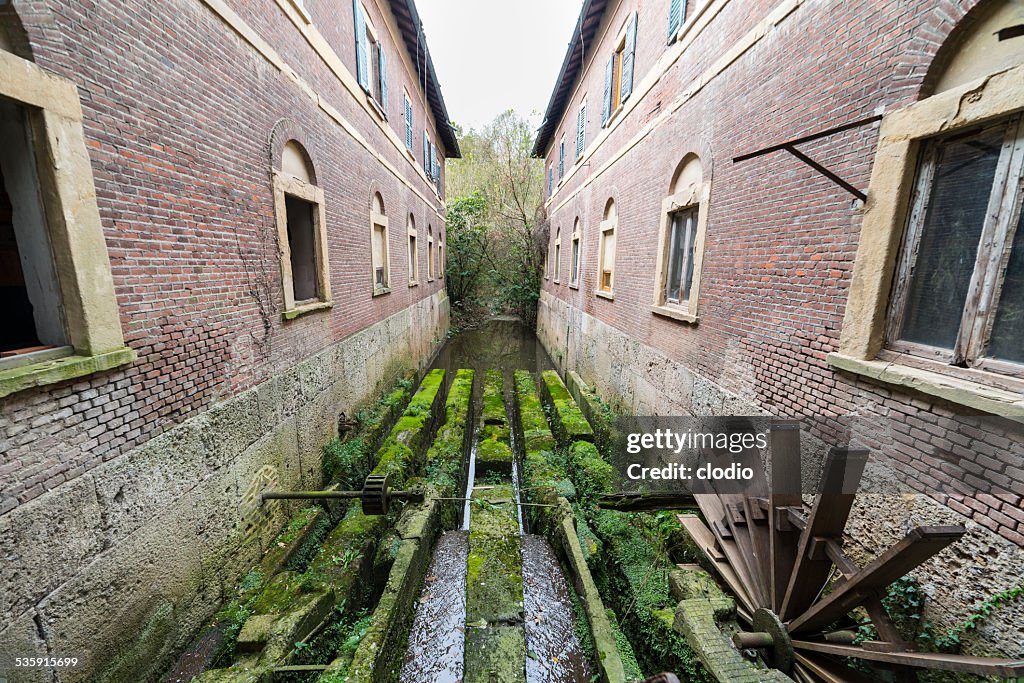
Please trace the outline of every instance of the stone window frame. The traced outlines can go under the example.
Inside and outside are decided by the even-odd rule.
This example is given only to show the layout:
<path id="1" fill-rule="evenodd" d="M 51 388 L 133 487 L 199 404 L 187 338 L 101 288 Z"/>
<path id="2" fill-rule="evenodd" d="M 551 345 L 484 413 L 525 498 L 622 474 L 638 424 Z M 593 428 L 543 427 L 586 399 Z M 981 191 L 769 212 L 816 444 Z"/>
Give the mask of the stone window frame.
<path id="1" fill-rule="evenodd" d="M 703 181 L 664 198 L 662 202 L 656 265 L 656 273 L 653 303 L 650 310 L 653 314 L 681 322 L 692 324 L 699 322 L 698 310 L 700 285 L 704 256 L 710 200 L 710 181 Z M 676 303 L 667 301 L 665 293 L 669 264 L 667 254 L 670 244 L 673 216 L 677 213 L 697 207 L 697 220 L 694 240 L 692 281 L 688 300 Z M 697 162 L 701 160 L 695 155 L 688 155 L 693 157 Z"/>
<path id="2" fill-rule="evenodd" d="M 369 214 L 370 260 L 371 266 L 372 296 L 375 297 L 391 293 L 391 277 L 390 260 L 391 252 L 389 240 L 390 238 L 389 225 L 382 198 L 379 192 L 371 194 L 371 202 Z M 378 265 L 374 251 L 374 237 L 379 227 L 383 233 L 382 244 L 384 251 L 382 263 Z M 384 268 L 384 286 L 378 286 L 376 274 L 378 267 Z M 377 210 L 378 199 L 381 210 Z"/>
<path id="3" fill-rule="evenodd" d="M 68 346 L 22 355 L 0 365 L 0 397 L 33 387 L 43 386 L 107 370 L 133 362 L 137 353 L 125 345 L 111 267 L 98 207 L 90 157 L 87 149 L 79 93 L 73 82 L 46 72 L 34 63 L 0 49 L 0 94 L 27 109 L 37 160 L 37 171 L 64 314 Z"/>
<path id="4" fill-rule="evenodd" d="M 561 252 L 561 232 L 560 227 L 556 228 L 555 239 L 553 245 L 553 280 L 554 284 L 561 284 L 560 276 L 561 276 L 560 268 Z"/>
<path id="5" fill-rule="evenodd" d="M 439 230 L 438 239 L 438 261 L 437 265 L 438 275 L 438 279 L 443 279 L 445 275 L 444 234 L 443 230 Z"/>
<path id="6" fill-rule="evenodd" d="M 929 97 L 884 115 L 880 127 L 878 144 L 839 344 L 839 351 L 828 354 L 826 360 L 832 367 L 885 383 L 901 386 L 987 413 L 1024 418 L 1024 384 L 1014 378 L 977 369 L 953 367 L 942 362 L 895 352 L 885 347 L 892 289 L 900 259 L 920 162 L 922 144 L 933 137 L 971 128 L 1024 111 L 1024 66 L 1016 66 Z"/>
<path id="7" fill-rule="evenodd" d="M 433 282 L 435 278 L 434 241 L 432 226 L 432 224 L 428 223 L 427 240 L 427 282 Z"/>
<path id="8" fill-rule="evenodd" d="M 582 234 L 580 218 L 577 216 L 574 221 L 573 231 L 571 235 L 570 246 L 570 272 L 569 287 L 572 289 L 579 289 L 582 269 Z"/>
<path id="9" fill-rule="evenodd" d="M 419 285 L 418 246 L 418 232 L 415 223 L 414 216 L 410 212 L 407 223 L 407 241 L 409 276 L 408 287 L 415 287 Z"/>
<path id="10" fill-rule="evenodd" d="M 606 242 L 610 235 L 617 240 L 618 210 L 614 200 L 610 198 L 606 204 L 605 213 L 605 219 L 601 221 L 599 228 L 598 261 L 597 279 L 595 293 L 598 297 L 610 300 L 614 300 L 614 288 L 615 282 L 614 263 L 617 246 L 617 241 L 611 246 L 612 266 L 608 271 L 610 276 L 609 285 L 606 289 L 603 282 L 605 271 Z M 609 208 L 614 210 L 614 215 L 608 218 Z"/>
<path id="11" fill-rule="evenodd" d="M 291 320 L 308 313 L 333 308 L 330 284 L 324 200 L 323 189 L 275 168 L 273 172 L 273 184 L 276 220 L 278 233 L 279 253 L 284 304 L 283 319 Z M 319 296 L 318 300 L 296 301 L 291 263 L 291 249 L 289 239 L 286 200 L 289 196 L 312 204 L 316 208 L 312 213 L 314 224 L 314 248 Z"/>

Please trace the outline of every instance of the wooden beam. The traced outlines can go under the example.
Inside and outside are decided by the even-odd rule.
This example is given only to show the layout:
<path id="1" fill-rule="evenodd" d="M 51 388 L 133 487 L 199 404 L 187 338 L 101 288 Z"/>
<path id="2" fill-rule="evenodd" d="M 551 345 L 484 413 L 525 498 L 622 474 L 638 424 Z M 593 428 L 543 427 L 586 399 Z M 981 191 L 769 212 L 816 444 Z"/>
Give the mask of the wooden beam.
<path id="1" fill-rule="evenodd" d="M 712 532 L 698 517 L 691 515 L 678 515 L 677 518 L 694 541 L 710 560 L 711 565 L 717 572 L 732 592 L 738 604 L 738 611 L 748 623 L 756 609 L 752 600 L 738 576 L 726 559 L 717 559 L 715 550 L 716 538 Z"/>
<path id="2" fill-rule="evenodd" d="M 814 676 L 811 680 L 822 681 L 826 683 L 872 683 L 875 679 L 870 678 L 864 674 L 832 660 L 824 656 L 805 653 L 795 652 L 795 658 L 798 666 L 802 666 Z"/>
<path id="3" fill-rule="evenodd" d="M 784 508 L 804 506 L 801 495 L 802 475 L 799 422 L 773 422 L 770 432 L 771 480 L 768 504 L 770 571 L 769 581 L 773 611 L 779 611 L 795 561 L 799 540 L 799 531 L 780 518 Z"/>
<path id="4" fill-rule="evenodd" d="M 876 596 L 895 580 L 903 576 L 963 536 L 966 531 L 962 526 L 922 526 L 915 529 L 869 564 L 848 578 L 820 601 L 812 605 L 802 614 L 792 619 L 788 624 L 788 631 L 793 634 L 821 630 L 862 603 L 868 598 Z"/>
<path id="5" fill-rule="evenodd" d="M 779 612 L 780 619 L 785 622 L 806 611 L 819 593 L 831 571 L 832 563 L 827 557 L 810 557 L 809 551 L 815 539 L 841 539 L 855 499 L 855 493 L 867 461 L 868 451 L 859 449 L 832 448 L 828 454 L 822 476 L 820 491 L 816 498 L 806 525 L 801 534 L 796 558 Z"/>
<path id="6" fill-rule="evenodd" d="M 989 658 L 926 652 L 874 652 L 856 646 L 828 643 L 793 640 L 793 647 L 803 653 L 813 652 L 843 657 L 852 657 L 876 663 L 994 676 L 1010 678 L 1024 676 L 1024 659 L 1011 659 Z"/>

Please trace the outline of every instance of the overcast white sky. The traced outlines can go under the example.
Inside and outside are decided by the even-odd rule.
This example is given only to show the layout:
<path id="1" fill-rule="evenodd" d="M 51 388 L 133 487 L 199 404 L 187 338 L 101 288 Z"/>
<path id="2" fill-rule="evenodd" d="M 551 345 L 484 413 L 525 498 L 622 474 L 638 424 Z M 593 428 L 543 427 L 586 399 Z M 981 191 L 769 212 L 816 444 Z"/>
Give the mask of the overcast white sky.
<path id="1" fill-rule="evenodd" d="M 525 115 L 537 112 L 530 119 L 535 128 L 539 126 L 568 44 L 582 6 L 582 0 L 415 0 L 450 118 L 464 128 L 479 128 L 505 109 L 512 108 Z"/>

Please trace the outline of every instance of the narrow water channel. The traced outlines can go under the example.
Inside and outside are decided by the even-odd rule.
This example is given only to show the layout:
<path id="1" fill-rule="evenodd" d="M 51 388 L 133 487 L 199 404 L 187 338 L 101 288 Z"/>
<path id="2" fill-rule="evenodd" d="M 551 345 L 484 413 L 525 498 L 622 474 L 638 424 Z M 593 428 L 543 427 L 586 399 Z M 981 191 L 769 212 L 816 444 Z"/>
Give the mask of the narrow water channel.
<path id="1" fill-rule="evenodd" d="M 487 369 L 500 369 L 505 377 L 505 407 L 510 418 L 513 459 L 512 480 L 522 552 L 523 607 L 526 653 L 525 662 L 506 662 L 510 669 L 518 667 L 527 683 L 586 683 L 592 679 L 592 669 L 574 629 L 574 612 L 569 585 L 552 548 L 543 537 L 525 533 L 520 494 L 519 426 L 510 392 L 512 373 L 519 368 L 537 372 L 554 367 L 532 331 L 524 327 L 518 320 L 500 318 L 451 338 L 439 353 L 433 366 L 451 370 L 473 368 L 478 374 L 473 400 L 478 407 L 482 399 L 482 376 Z M 416 683 L 461 681 L 464 675 L 466 614 L 465 594 L 472 508 L 467 500 L 459 529 L 440 536 L 416 610 L 400 680 Z M 475 468 L 481 422 L 478 418 L 466 470 L 466 497 L 470 498 L 476 485 Z"/>

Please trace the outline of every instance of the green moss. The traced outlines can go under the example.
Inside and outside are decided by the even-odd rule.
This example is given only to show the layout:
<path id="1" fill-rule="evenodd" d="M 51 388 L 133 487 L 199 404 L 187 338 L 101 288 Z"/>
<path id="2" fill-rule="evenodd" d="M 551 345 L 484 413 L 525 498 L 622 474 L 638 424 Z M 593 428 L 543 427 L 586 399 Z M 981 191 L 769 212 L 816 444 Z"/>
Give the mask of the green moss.
<path id="1" fill-rule="evenodd" d="M 253 602 L 251 606 L 251 614 L 280 614 L 286 611 L 301 591 L 302 585 L 300 576 L 292 572 L 285 571 L 275 575 Z"/>
<path id="2" fill-rule="evenodd" d="M 554 431 L 560 445 L 566 446 L 576 441 L 594 441 L 594 435 L 593 430 L 575 401 L 571 396 L 557 373 L 553 371 L 544 371 L 541 375 L 546 398 L 553 413 L 554 423 Z"/>
<path id="3" fill-rule="evenodd" d="M 511 485 L 501 485 L 492 489 L 474 492 L 469 537 L 469 556 L 467 562 L 466 599 L 467 623 L 514 623 L 522 620 L 523 594 L 520 540 L 514 494 Z"/>
<path id="4" fill-rule="evenodd" d="M 599 494 L 613 491 L 614 468 L 602 458 L 594 444 L 586 441 L 578 441 L 572 444 L 569 453 L 570 470 L 576 486 L 582 497 L 591 500 Z"/>
<path id="5" fill-rule="evenodd" d="M 613 610 L 607 608 L 606 613 L 611 625 L 616 644 L 623 666 L 625 673 L 625 677 L 627 681 L 635 681 L 643 679 L 644 677 L 632 646 L 626 637 L 618 623 L 616 616 Z"/>
<path id="6" fill-rule="evenodd" d="M 426 375 L 402 416 L 398 420 L 378 451 L 372 474 L 389 476 L 390 480 L 389 485 L 396 489 L 403 486 L 406 478 L 414 467 L 417 459 L 422 454 L 433 425 L 433 409 L 443 385 L 445 371 L 437 368 Z"/>
<path id="7" fill-rule="evenodd" d="M 485 477 L 493 471 L 504 475 L 510 475 L 512 470 L 513 454 L 511 449 L 506 442 L 493 440 L 484 440 L 478 443 L 476 458 L 476 472 L 478 477 Z"/>
<path id="8" fill-rule="evenodd" d="M 484 424 L 507 424 L 507 415 L 504 400 L 504 380 L 502 370 L 490 369 L 485 372 L 482 414 Z"/>

